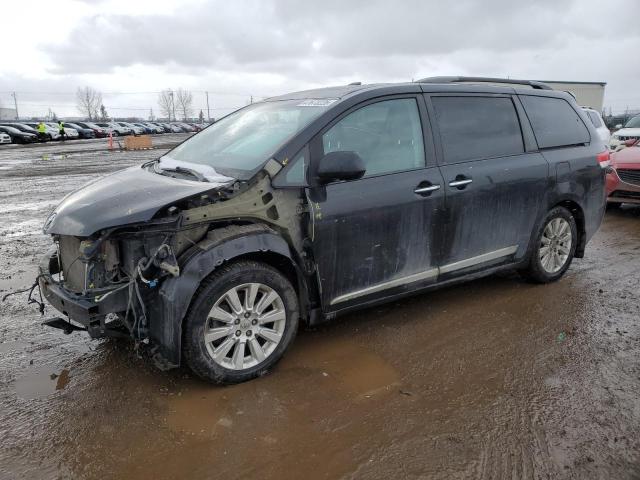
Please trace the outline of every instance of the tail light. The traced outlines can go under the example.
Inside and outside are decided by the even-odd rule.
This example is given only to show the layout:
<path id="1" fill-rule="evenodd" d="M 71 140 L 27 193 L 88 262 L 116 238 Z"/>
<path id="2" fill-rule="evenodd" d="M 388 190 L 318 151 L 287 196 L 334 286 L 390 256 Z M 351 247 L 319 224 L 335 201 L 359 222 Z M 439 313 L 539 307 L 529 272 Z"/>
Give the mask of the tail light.
<path id="1" fill-rule="evenodd" d="M 597 154 L 596 158 L 599 164 L 602 168 L 606 168 L 609 167 L 610 163 L 610 152 L 607 150 Z"/>

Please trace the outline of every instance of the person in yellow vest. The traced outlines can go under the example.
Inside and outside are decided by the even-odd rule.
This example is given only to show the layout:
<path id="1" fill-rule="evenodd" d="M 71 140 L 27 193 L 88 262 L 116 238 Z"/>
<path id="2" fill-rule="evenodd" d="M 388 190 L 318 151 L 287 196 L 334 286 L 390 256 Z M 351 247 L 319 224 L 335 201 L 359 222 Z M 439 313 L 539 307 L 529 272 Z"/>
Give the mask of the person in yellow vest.
<path id="1" fill-rule="evenodd" d="M 59 132 L 61 141 L 64 141 L 65 137 L 64 121 L 59 120 L 58 123 Z"/>
<path id="2" fill-rule="evenodd" d="M 39 122 L 37 126 L 37 131 L 38 137 L 41 141 L 45 142 L 47 138 L 46 127 L 42 121 L 40 122 Z"/>

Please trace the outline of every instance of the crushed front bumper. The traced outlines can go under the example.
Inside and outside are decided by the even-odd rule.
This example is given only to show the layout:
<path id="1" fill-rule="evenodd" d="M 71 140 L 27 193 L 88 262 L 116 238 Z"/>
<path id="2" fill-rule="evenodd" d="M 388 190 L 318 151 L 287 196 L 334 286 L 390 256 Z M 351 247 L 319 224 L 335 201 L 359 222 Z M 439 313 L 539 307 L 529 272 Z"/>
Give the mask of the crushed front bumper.
<path id="1" fill-rule="evenodd" d="M 109 330 L 105 323 L 106 316 L 110 313 L 118 313 L 126 311 L 128 300 L 128 289 L 116 287 L 104 288 L 91 290 L 84 294 L 73 292 L 64 287 L 63 283 L 53 279 L 58 272 L 57 252 L 54 246 L 41 260 L 39 266 L 39 275 L 38 280 L 41 293 L 54 308 L 71 320 L 85 326 L 91 336 L 96 338 L 105 336 L 109 336 Z"/>

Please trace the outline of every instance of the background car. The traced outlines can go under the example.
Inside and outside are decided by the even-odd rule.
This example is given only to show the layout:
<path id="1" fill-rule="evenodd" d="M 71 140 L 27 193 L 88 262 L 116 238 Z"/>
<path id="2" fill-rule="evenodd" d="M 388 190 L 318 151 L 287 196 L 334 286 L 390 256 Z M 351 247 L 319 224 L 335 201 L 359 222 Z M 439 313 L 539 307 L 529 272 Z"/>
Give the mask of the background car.
<path id="1" fill-rule="evenodd" d="M 94 129 L 83 127 L 75 123 L 65 123 L 65 131 L 67 130 L 67 126 L 77 131 L 79 135 L 79 138 L 86 139 L 90 139 L 95 138 L 95 134 L 93 130 Z"/>
<path id="2" fill-rule="evenodd" d="M 173 125 L 177 126 L 182 132 L 186 133 L 190 133 L 196 131 L 196 129 L 190 125 L 186 123 L 182 122 L 174 122 Z"/>
<path id="3" fill-rule="evenodd" d="M 127 128 L 135 135 L 141 135 L 145 133 L 145 132 L 144 128 L 140 127 L 128 122 L 114 122 L 121 126 L 125 128 Z"/>
<path id="4" fill-rule="evenodd" d="M 107 130 L 107 134 L 111 133 L 114 136 L 125 135 L 129 135 L 134 134 L 130 128 L 122 126 L 115 122 L 108 122 L 106 123 L 97 123 L 97 125 Z"/>
<path id="5" fill-rule="evenodd" d="M 8 144 L 12 143 L 11 138 L 7 133 L 1 132 L 0 135 L 0 144 Z"/>
<path id="6" fill-rule="evenodd" d="M 102 127 L 92 122 L 73 122 L 76 124 L 80 126 L 80 127 L 87 128 L 91 129 L 93 131 L 96 138 L 103 138 L 107 136 L 108 132 Z"/>
<path id="7" fill-rule="evenodd" d="M 46 132 L 45 134 L 49 141 L 50 140 L 58 140 L 60 137 L 59 130 L 57 127 L 55 128 L 52 127 L 46 123 L 44 124 Z M 38 122 L 26 122 L 25 125 L 27 125 L 37 130 Z"/>
<path id="8" fill-rule="evenodd" d="M 608 171 L 606 178 L 607 196 L 607 207 L 612 208 L 618 207 L 623 203 L 629 203 L 640 204 L 640 140 L 625 140 L 626 148 L 612 154 Z"/>
<path id="9" fill-rule="evenodd" d="M 640 139 L 640 115 L 639 115 L 632 118 L 620 129 L 614 132 L 611 137 L 610 142 L 610 148 L 615 149 L 620 146 L 622 146 L 624 141 L 633 139 L 635 140 Z"/>
<path id="10" fill-rule="evenodd" d="M 147 122 L 147 124 L 153 126 L 157 127 L 159 133 L 170 133 L 170 131 L 165 128 L 162 124 L 155 122 Z"/>
<path id="11" fill-rule="evenodd" d="M 176 125 L 175 125 L 168 123 L 163 123 L 162 126 L 170 133 L 183 133 L 183 130 L 179 127 Z"/>
<path id="12" fill-rule="evenodd" d="M 2 126 L 7 126 L 12 127 L 24 132 L 29 133 L 36 135 L 37 138 L 39 136 L 38 135 L 37 131 L 33 128 L 25 124 L 19 123 L 3 123 Z M 44 142 L 48 140 L 48 138 L 43 138 L 45 139 L 38 138 L 38 141 Z"/>
<path id="13" fill-rule="evenodd" d="M 609 146 L 610 142 L 611 133 L 605 124 L 600 113 L 596 110 L 589 107 L 581 107 L 585 112 L 596 129 L 600 138 L 603 142 L 605 146 Z"/>
<path id="14" fill-rule="evenodd" d="M 76 139 L 80 136 L 78 131 L 71 127 L 67 126 L 67 124 L 65 121 L 64 125 L 65 137 L 68 139 Z M 54 122 L 46 122 L 45 125 L 48 125 L 53 128 L 57 128 L 59 133 L 59 127 L 58 123 Z"/>
<path id="15" fill-rule="evenodd" d="M 156 133 L 156 131 L 155 127 L 153 128 L 143 123 L 136 122 L 131 124 L 144 130 L 144 134 L 152 134 Z"/>
<path id="16" fill-rule="evenodd" d="M 21 131 L 16 128 L 9 126 L 0 126 L 0 132 L 8 134 L 11 139 L 12 143 L 24 144 L 31 143 L 37 141 L 37 136 L 31 133 Z"/>

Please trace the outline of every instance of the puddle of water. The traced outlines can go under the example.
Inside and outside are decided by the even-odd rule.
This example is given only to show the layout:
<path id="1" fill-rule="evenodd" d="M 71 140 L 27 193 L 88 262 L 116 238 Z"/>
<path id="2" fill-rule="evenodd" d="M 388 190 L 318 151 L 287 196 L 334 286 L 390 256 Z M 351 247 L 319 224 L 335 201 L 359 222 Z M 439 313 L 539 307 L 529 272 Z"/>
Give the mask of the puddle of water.
<path id="1" fill-rule="evenodd" d="M 226 388 L 204 385 L 189 388 L 174 394 L 168 397 L 168 403 L 166 423 L 169 428 L 177 432 L 184 432 L 193 434 L 212 435 L 221 428 L 229 428 L 233 422 L 229 417 L 230 404 L 228 396 L 225 392 Z"/>
<path id="2" fill-rule="evenodd" d="M 302 368 L 314 371 L 318 376 L 318 381 L 347 391 L 360 397 L 368 397 L 386 390 L 395 385 L 399 384 L 398 374 L 394 368 L 386 362 L 383 358 L 372 351 L 359 346 L 348 340 L 332 340 L 331 342 L 317 341 L 311 340 L 299 343 L 305 343 L 296 347 L 283 361 L 283 369 L 292 368 Z"/>
<path id="3" fill-rule="evenodd" d="M 20 398 L 28 400 L 39 398 L 50 395 L 65 388 L 70 380 L 69 370 L 63 369 L 59 374 L 52 372 L 51 367 L 42 367 L 38 366 L 29 368 L 26 374 L 16 380 L 14 387 L 17 394 Z"/>

